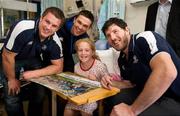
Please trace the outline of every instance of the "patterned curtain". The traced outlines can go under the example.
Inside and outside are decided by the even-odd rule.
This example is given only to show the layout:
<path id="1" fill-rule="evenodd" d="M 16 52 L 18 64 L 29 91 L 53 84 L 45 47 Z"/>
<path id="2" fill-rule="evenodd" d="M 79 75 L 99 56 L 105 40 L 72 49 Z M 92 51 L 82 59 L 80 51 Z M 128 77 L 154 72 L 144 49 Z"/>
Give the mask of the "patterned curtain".
<path id="1" fill-rule="evenodd" d="M 117 17 L 123 19 L 124 19 L 125 13 L 125 0 L 103 0 L 103 4 L 101 6 L 100 12 L 98 17 L 98 21 L 97 23 L 99 31 L 99 39 L 102 40 L 106 39 L 101 31 L 101 29 L 106 20 L 112 17 Z"/>

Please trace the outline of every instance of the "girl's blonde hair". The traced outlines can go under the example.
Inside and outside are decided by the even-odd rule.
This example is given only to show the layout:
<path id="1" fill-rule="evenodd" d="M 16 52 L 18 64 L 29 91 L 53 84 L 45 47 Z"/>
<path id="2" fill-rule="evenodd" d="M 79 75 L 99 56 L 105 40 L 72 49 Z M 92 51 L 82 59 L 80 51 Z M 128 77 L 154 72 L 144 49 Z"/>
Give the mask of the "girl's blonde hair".
<path id="1" fill-rule="evenodd" d="M 88 43 L 93 53 L 92 57 L 95 59 L 100 60 L 99 56 L 96 54 L 96 50 L 94 42 L 89 38 L 83 38 L 85 39 L 80 39 L 76 41 L 75 46 L 75 50 L 78 51 L 78 47 L 81 42 L 85 42 Z"/>

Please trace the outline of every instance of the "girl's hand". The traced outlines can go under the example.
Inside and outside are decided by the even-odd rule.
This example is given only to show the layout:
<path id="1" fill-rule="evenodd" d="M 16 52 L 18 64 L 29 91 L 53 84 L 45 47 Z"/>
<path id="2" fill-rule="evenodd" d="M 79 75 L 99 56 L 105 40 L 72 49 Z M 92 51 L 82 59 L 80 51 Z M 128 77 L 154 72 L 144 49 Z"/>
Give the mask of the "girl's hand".
<path id="1" fill-rule="evenodd" d="M 95 81 L 97 80 L 96 76 L 92 74 L 89 74 L 88 77 L 88 79 Z"/>

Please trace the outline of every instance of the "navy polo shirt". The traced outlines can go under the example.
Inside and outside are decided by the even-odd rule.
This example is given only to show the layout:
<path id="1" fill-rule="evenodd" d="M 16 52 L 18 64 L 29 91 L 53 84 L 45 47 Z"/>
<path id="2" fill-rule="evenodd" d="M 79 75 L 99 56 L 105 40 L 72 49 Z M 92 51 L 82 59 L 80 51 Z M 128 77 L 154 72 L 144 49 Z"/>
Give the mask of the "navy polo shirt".
<path id="1" fill-rule="evenodd" d="M 71 33 L 71 29 L 73 25 L 73 22 L 75 17 L 70 17 L 72 18 L 66 19 L 66 21 L 62 28 L 61 27 L 59 31 L 58 29 L 57 35 L 58 33 L 58 36 L 62 38 L 63 49 L 64 61 L 64 67 L 63 71 L 68 71 L 73 72 L 74 70 L 74 63 L 73 59 L 72 54 L 76 53 L 75 48 L 75 43 L 77 40 L 89 37 L 87 33 L 81 34 L 83 35 L 76 36 Z"/>
<path id="2" fill-rule="evenodd" d="M 128 56 L 128 60 L 126 60 L 126 57 L 124 53 L 122 51 L 120 54 L 118 61 L 121 72 L 122 77 L 127 80 L 129 80 L 133 83 L 135 83 L 137 87 L 142 88 L 144 87 L 144 85 L 149 77 L 150 73 L 151 73 L 151 69 L 149 65 L 150 62 L 153 57 L 158 53 L 164 51 L 162 52 L 166 52 L 170 54 L 173 61 L 177 69 L 178 73 L 177 77 L 172 84 L 169 89 L 169 90 L 173 91 L 176 95 L 180 96 L 180 60 L 174 51 L 164 38 L 163 38 L 156 33 L 155 32 L 147 31 L 134 35 L 132 35 L 131 38 L 129 46 Z"/>
<path id="3" fill-rule="evenodd" d="M 4 44 L 4 47 L 10 51 L 11 51 L 18 54 L 16 55 L 15 59 L 16 61 L 27 60 L 31 61 L 33 59 L 39 58 L 43 63 L 44 67 L 45 66 L 49 65 L 51 60 L 54 60 L 59 59 L 63 57 L 62 50 L 62 46 L 60 40 L 57 35 L 56 33 L 52 36 L 46 39 L 42 42 L 40 40 L 38 30 L 38 20 L 34 21 L 35 20 L 23 20 L 14 24 L 10 29 Z"/>

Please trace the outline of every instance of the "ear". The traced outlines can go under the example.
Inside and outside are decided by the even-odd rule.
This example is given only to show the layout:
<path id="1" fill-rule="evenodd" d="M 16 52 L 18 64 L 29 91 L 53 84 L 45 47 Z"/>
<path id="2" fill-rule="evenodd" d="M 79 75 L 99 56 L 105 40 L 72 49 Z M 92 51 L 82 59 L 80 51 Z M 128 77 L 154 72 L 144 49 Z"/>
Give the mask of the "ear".
<path id="1" fill-rule="evenodd" d="M 128 31 L 129 31 L 129 29 L 126 25 L 125 30 Z"/>
<path id="2" fill-rule="evenodd" d="M 130 33 L 130 30 L 126 25 L 125 30 L 127 33 Z"/>
<path id="3" fill-rule="evenodd" d="M 73 21 L 73 25 L 74 24 L 76 20 L 76 16 Z"/>

